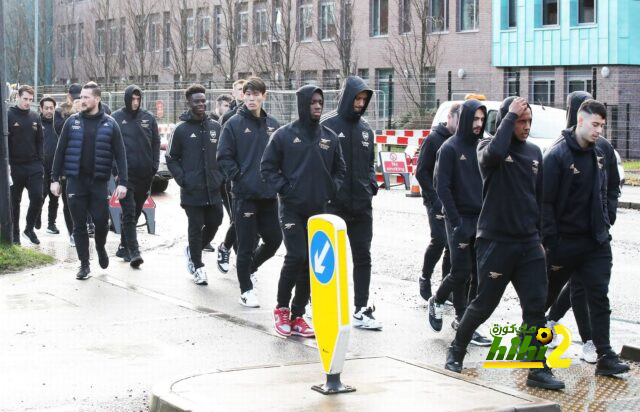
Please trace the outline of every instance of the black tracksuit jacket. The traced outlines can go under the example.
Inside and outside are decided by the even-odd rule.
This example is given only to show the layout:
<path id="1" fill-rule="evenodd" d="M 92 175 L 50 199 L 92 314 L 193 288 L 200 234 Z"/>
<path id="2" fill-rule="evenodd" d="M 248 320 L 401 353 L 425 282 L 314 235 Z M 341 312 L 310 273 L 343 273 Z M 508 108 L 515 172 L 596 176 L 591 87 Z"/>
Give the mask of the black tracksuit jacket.
<path id="1" fill-rule="evenodd" d="M 296 91 L 299 119 L 278 129 L 269 141 L 261 161 L 261 172 L 264 179 L 279 193 L 281 204 L 303 214 L 313 213 L 323 209 L 327 203 L 341 187 L 344 177 L 346 168 L 337 136 L 332 130 L 311 119 L 310 114 L 311 97 L 317 92 L 322 94 L 322 90 L 314 86 L 305 86 Z"/>
<path id="2" fill-rule="evenodd" d="M 365 113 L 372 96 L 373 92 L 360 77 L 351 76 L 346 79 L 336 110 L 328 113 L 321 118 L 321 124 L 334 131 L 339 139 L 346 168 L 346 173 L 343 185 L 331 202 L 331 206 L 352 214 L 371 208 L 372 197 L 377 193 L 378 189 L 374 167 L 375 157 L 374 147 L 375 143 L 375 136 L 370 126 L 362 117 Z M 366 92 L 368 97 L 361 113 L 354 112 L 353 108 L 355 97 L 361 92 Z"/>
<path id="3" fill-rule="evenodd" d="M 13 167 L 17 165 L 30 163 L 44 160 L 43 151 L 43 132 L 40 117 L 37 113 L 31 110 L 23 110 L 15 106 L 8 108 L 7 118 L 9 135 L 8 136 L 9 164 Z"/>
<path id="4" fill-rule="evenodd" d="M 504 242 L 517 242 L 540 241 L 543 179 L 542 153 L 538 147 L 530 142 L 518 140 L 513 134 L 518 115 L 507 111 L 513 99 L 506 99 L 500 109 L 500 121 L 495 137 L 481 140 L 477 148 L 478 161 L 483 182 L 483 203 L 478 222 L 477 237 Z"/>
<path id="5" fill-rule="evenodd" d="M 220 191 L 223 180 L 223 176 L 218 166 L 216 156 L 221 130 L 220 124 L 211 119 L 207 115 L 201 120 L 195 120 L 189 110 L 180 116 L 181 121 L 174 130 L 171 136 L 166 154 L 167 165 L 172 175 L 181 189 L 181 205 L 188 206 L 203 206 L 219 204 L 222 202 Z"/>
<path id="6" fill-rule="evenodd" d="M 241 106 L 235 115 L 225 123 L 217 153 L 217 160 L 225 174 L 232 181 L 232 194 L 235 198 L 246 199 L 276 199 L 276 191 L 274 187 L 268 185 L 260 173 L 260 165 L 261 159 L 270 137 L 280 126 L 274 117 L 268 115 L 262 110 L 260 117 L 255 117 L 245 106 Z"/>
<path id="7" fill-rule="evenodd" d="M 119 125 L 125 146 L 128 167 L 129 181 L 144 180 L 150 179 L 158 170 L 160 151 L 160 139 L 158 131 L 158 127 L 154 116 L 147 111 L 141 108 L 135 111 L 131 109 L 132 96 L 135 93 L 142 97 L 141 89 L 134 85 L 130 85 L 125 89 L 124 96 L 125 107 L 114 112 L 112 116 Z"/>
<path id="8" fill-rule="evenodd" d="M 463 102 L 457 132 L 443 144 L 438 153 L 436 164 L 434 183 L 438 196 L 442 204 L 445 215 L 453 228 L 459 226 L 461 217 L 477 218 L 482 208 L 482 180 L 478 164 L 477 151 L 478 143 L 484 132 L 484 124 L 479 136 L 473 133 L 473 121 L 475 113 L 478 109 L 484 110 L 486 115 L 486 108 L 478 100 L 473 99 Z"/>
<path id="9" fill-rule="evenodd" d="M 444 142 L 452 135 L 447 128 L 445 123 L 440 123 L 432 130 L 424 141 L 420 149 L 419 157 L 417 163 L 415 176 L 422 190 L 422 196 L 426 205 L 431 205 L 434 209 L 439 211 L 443 208 L 439 199 L 433 183 L 436 160 L 438 151 Z"/>

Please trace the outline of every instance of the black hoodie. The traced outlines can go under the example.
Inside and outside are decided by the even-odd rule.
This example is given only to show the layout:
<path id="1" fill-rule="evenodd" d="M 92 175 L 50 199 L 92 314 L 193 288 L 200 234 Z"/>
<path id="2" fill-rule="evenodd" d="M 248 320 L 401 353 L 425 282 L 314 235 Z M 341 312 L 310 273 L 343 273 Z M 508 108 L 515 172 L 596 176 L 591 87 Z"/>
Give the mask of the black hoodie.
<path id="1" fill-rule="evenodd" d="M 220 191 L 223 180 L 223 176 L 218 166 L 216 159 L 217 148 L 221 132 L 221 125 L 205 115 L 203 119 L 197 120 L 192 117 L 191 111 L 187 111 L 180 116 L 180 122 L 174 130 L 169 140 L 169 146 L 166 153 L 167 166 L 175 180 L 181 188 L 181 205 L 196 206 L 212 205 L 221 203 L 221 196 Z"/>
<path id="2" fill-rule="evenodd" d="M 350 212 L 357 212 L 371 208 L 372 197 L 376 194 L 378 189 L 374 167 L 375 157 L 374 147 L 375 143 L 375 135 L 369 125 L 363 118 L 372 96 L 373 92 L 359 76 L 349 76 L 346 80 L 336 110 L 328 113 L 322 117 L 321 124 L 333 130 L 338 135 L 346 168 L 346 173 L 344 182 L 335 199 L 331 201 L 333 207 Z M 360 113 L 356 113 L 353 108 L 355 97 L 362 92 L 367 92 L 366 104 Z"/>
<path id="3" fill-rule="evenodd" d="M 473 134 L 473 120 L 478 109 L 484 110 L 486 116 L 486 107 L 477 100 L 471 99 L 463 103 L 456 134 L 448 139 L 442 146 L 438 152 L 435 170 L 434 184 L 439 198 L 443 205 L 443 210 L 452 227 L 460 226 L 460 217 L 477 218 L 480 213 L 482 205 L 482 180 L 479 169 L 476 149 L 480 138 L 482 138 L 486 122 L 486 118 L 479 135 Z"/>
<path id="4" fill-rule="evenodd" d="M 260 163 L 265 149 L 270 137 L 280 126 L 274 117 L 268 115 L 262 109 L 260 117 L 255 117 L 244 104 L 238 108 L 237 114 L 226 122 L 221 137 L 217 155 L 217 159 L 226 176 L 232 181 L 232 193 L 234 197 L 244 199 L 276 199 L 276 189 L 267 184 L 260 174 Z"/>
<path id="5" fill-rule="evenodd" d="M 141 108 L 132 111 L 132 99 L 134 94 L 138 94 L 142 98 L 142 91 L 137 85 L 130 85 L 125 89 L 124 96 L 125 107 L 114 112 L 112 116 L 116 121 L 120 128 L 125 146 L 128 166 L 129 181 L 146 180 L 150 178 L 156 173 L 159 164 L 160 146 L 160 140 L 157 123 L 154 116 L 147 111 Z"/>
<path id="6" fill-rule="evenodd" d="M 58 137 L 63 125 L 64 121 L 61 114 L 57 111 L 54 111 L 54 116 L 52 119 L 48 119 L 41 114 L 40 117 L 43 129 L 44 141 L 43 146 L 45 171 L 51 172 L 53 161 L 58 141 Z"/>
<path id="7" fill-rule="evenodd" d="M 615 222 L 617 214 L 618 200 L 620 196 L 620 177 L 614 148 L 608 140 L 604 136 L 600 136 L 596 141 L 596 147 L 601 151 L 604 156 L 605 165 L 607 173 L 607 197 L 609 220 L 612 226 Z M 570 93 L 567 97 L 567 129 L 577 125 L 577 113 L 580 106 L 584 101 L 593 98 L 588 92 L 580 91 Z"/>
<path id="8" fill-rule="evenodd" d="M 220 120 L 220 123 L 223 125 L 234 115 L 236 114 L 238 109 L 243 106 L 243 103 L 241 102 L 238 104 L 236 100 L 232 100 L 234 101 L 230 104 L 229 110 L 224 114 Z"/>
<path id="9" fill-rule="evenodd" d="M 433 207 L 436 211 L 440 212 L 442 208 L 442 204 L 438 198 L 433 182 L 436 159 L 438 151 L 444 142 L 452 135 L 447 128 L 444 122 L 437 125 L 435 129 L 431 131 L 427 137 L 423 142 L 420 151 L 415 174 L 422 190 L 422 194 L 425 204 Z"/>
<path id="10" fill-rule="evenodd" d="M 312 120 L 310 116 L 311 99 L 315 92 L 322 94 L 322 89 L 309 85 L 301 87 L 296 93 L 299 119 L 280 128 L 274 133 L 266 148 L 261 160 L 261 172 L 263 177 L 280 195 L 281 202 L 284 207 L 291 207 L 301 214 L 311 214 L 323 211 L 327 203 L 335 194 L 342 184 L 346 168 L 342 157 L 341 148 L 336 134 L 326 126 L 321 126 L 317 120 Z"/>
<path id="11" fill-rule="evenodd" d="M 483 202 L 478 224 L 477 237 L 504 242 L 513 242 L 540 241 L 543 189 L 542 154 L 538 146 L 529 142 L 518 140 L 513 134 L 518 115 L 509 112 L 509 107 L 516 97 L 510 97 L 504 100 L 499 110 L 497 131 L 493 138 L 482 139 L 478 146 L 478 161 L 483 181 Z"/>
<path id="12" fill-rule="evenodd" d="M 25 164 L 39 161 L 43 161 L 43 132 L 40 117 L 36 112 L 29 109 L 23 110 L 16 106 L 12 106 L 8 110 L 7 120 L 8 124 L 8 135 L 9 165 L 14 166 L 20 164 Z"/>

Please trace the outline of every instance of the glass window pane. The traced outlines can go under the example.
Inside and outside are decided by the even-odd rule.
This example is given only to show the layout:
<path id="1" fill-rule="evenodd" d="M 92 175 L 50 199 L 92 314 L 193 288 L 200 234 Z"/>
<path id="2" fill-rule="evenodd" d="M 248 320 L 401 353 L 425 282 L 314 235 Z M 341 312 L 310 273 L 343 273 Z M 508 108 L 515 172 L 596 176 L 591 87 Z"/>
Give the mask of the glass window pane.
<path id="1" fill-rule="evenodd" d="M 543 0 L 543 25 L 558 25 L 558 0 Z"/>

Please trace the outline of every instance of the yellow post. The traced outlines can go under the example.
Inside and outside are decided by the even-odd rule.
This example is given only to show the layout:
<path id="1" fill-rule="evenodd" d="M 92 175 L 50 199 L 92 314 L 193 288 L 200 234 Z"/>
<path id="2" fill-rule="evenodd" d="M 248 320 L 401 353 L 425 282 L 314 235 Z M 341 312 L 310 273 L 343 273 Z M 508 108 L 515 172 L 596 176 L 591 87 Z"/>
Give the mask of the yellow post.
<path id="1" fill-rule="evenodd" d="M 350 317 L 348 301 L 348 285 L 346 255 L 346 224 L 342 219 L 334 215 L 324 214 L 311 217 L 308 221 L 309 259 L 312 315 L 316 338 L 320 357 L 323 368 L 327 376 L 327 382 L 322 385 L 316 385 L 311 388 L 324 394 L 331 394 L 355 391 L 355 388 L 343 385 L 340 380 L 340 376 L 346 355 L 350 330 Z"/>

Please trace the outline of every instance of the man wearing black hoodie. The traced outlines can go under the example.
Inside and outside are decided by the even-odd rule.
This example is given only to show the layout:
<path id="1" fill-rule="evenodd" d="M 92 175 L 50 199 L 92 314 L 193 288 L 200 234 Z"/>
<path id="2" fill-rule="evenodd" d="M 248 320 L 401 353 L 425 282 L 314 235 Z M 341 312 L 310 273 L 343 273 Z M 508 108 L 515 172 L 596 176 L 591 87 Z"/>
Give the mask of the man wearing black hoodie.
<path id="1" fill-rule="evenodd" d="M 499 106 L 498 127 L 495 137 L 482 140 L 478 146 L 477 155 L 483 182 L 482 196 L 483 201 L 478 223 L 476 244 L 478 268 L 478 293 L 467 308 L 456 332 L 456 336 L 449 349 L 445 369 L 460 373 L 467 346 L 475 329 L 488 319 L 498 305 L 508 284 L 512 283 L 519 297 L 525 325 L 541 328 L 545 326 L 544 309 L 547 288 L 544 251 L 541 244 L 542 183 L 543 179 L 541 151 L 537 146 L 527 141 L 532 119 L 532 111 L 525 99 L 518 97 L 509 97 Z M 556 379 L 546 365 L 540 369 L 530 369 L 527 380 L 528 386 L 550 389 L 564 389 L 564 383 Z M 522 348 L 541 346 L 534 335 L 525 335 Z"/>
<path id="2" fill-rule="evenodd" d="M 115 192 L 118 199 L 125 198 L 127 191 L 127 165 L 124 145 L 119 127 L 113 118 L 103 112 L 100 105 L 101 92 L 97 84 L 93 82 L 86 83 L 81 92 L 82 112 L 70 116 L 64 124 L 55 153 L 52 171 L 51 192 L 58 197 L 61 193 L 60 178 L 64 173 L 67 180 L 66 187 L 69 207 L 74 225 L 74 236 L 77 254 L 81 264 L 80 268 L 76 275 L 77 279 L 82 280 L 87 278 L 90 272 L 89 259 L 89 238 L 86 224 L 88 216 L 92 216 L 95 227 L 95 245 L 100 266 L 105 269 L 109 266 L 109 260 L 105 247 L 108 230 L 108 197 L 107 182 L 111 175 L 112 166 L 115 158 L 119 179 Z"/>
<path id="3" fill-rule="evenodd" d="M 424 141 L 421 147 L 415 175 L 422 189 L 423 202 L 427 209 L 431 240 L 425 251 L 421 276 L 419 280 L 419 288 L 421 297 L 427 301 L 432 295 L 431 286 L 431 276 L 438 261 L 442 257 L 442 276 L 443 280 L 450 271 L 450 259 L 441 201 L 439 199 L 433 183 L 437 152 L 445 141 L 456 132 L 461 104 L 453 103 L 449 109 L 447 115 L 447 121 L 439 124 L 432 130 Z"/>
<path id="4" fill-rule="evenodd" d="M 373 92 L 359 76 L 349 76 L 344 83 L 337 109 L 322 117 L 321 124 L 331 129 L 337 134 L 342 150 L 344 160 L 347 168 L 344 183 L 334 198 L 330 201 L 327 211 L 342 218 L 347 223 L 347 232 L 352 250 L 355 311 L 353 317 L 353 325 L 358 328 L 376 330 L 382 329 L 382 323 L 373 316 L 374 306 L 369 307 L 368 303 L 371 275 L 371 257 L 370 250 L 373 233 L 372 198 L 378 190 L 374 166 L 375 157 L 374 150 L 374 133 L 363 117 L 373 94 Z"/>
<path id="5" fill-rule="evenodd" d="M 33 101 L 35 91 L 31 86 L 23 85 L 18 90 L 17 104 L 9 108 L 7 115 L 9 160 L 12 181 L 11 192 L 13 228 L 13 243 L 20 245 L 20 207 L 23 190 L 27 189 L 29 197 L 29 205 L 24 233 L 31 243 L 36 244 L 40 243 L 33 229 L 40 214 L 43 200 L 43 133 L 40 118 L 37 113 L 31 110 L 30 106 Z"/>
<path id="6" fill-rule="evenodd" d="M 345 166 L 337 136 L 328 127 L 319 125 L 324 103 L 322 89 L 309 85 L 301 87 L 296 93 L 297 99 L 299 119 L 280 128 L 273 136 L 266 148 L 262 158 L 261 169 L 263 178 L 278 191 L 280 200 L 280 223 L 287 251 L 281 272 L 278 287 L 277 305 L 274 311 L 275 330 L 283 336 L 296 335 L 307 337 L 314 337 L 314 331 L 302 317 L 309 299 L 310 288 L 307 234 L 307 222 L 310 217 L 324 212 L 328 201 L 334 196 L 342 184 L 345 173 Z M 296 290 L 292 303 L 291 297 L 294 286 Z"/>
<path id="7" fill-rule="evenodd" d="M 113 117 L 120 127 L 126 151 L 128 171 L 127 194 L 120 202 L 122 210 L 121 242 L 115 255 L 129 262 L 132 267 L 137 268 L 143 261 L 139 249 L 136 230 L 137 222 L 149 193 L 153 178 L 158 169 L 160 148 L 160 139 L 155 118 L 152 114 L 141 108 L 142 91 L 137 85 L 129 85 L 124 92 L 125 107 L 113 113 Z"/>
<path id="8" fill-rule="evenodd" d="M 612 260 L 609 231 L 610 223 L 607 196 L 607 166 L 604 153 L 597 147 L 596 142 L 600 138 L 606 119 L 606 107 L 596 100 L 585 100 L 578 110 L 576 126 L 563 131 L 561 139 L 544 154 L 544 194 L 543 241 L 547 251 L 548 279 L 570 277 L 581 282 L 586 290 L 591 330 L 598 332 L 592 336 L 598 357 L 596 369 L 596 375 L 617 375 L 629 371 L 629 366 L 621 361 L 610 345 L 609 337 L 610 327 L 610 308 L 608 294 Z"/>
<path id="9" fill-rule="evenodd" d="M 188 270 L 196 285 L 207 285 L 207 277 L 202 260 L 202 248 L 213 239 L 223 218 L 220 189 L 224 178 L 215 160 L 221 131 L 221 125 L 207 116 L 206 109 L 206 89 L 200 85 L 191 85 L 185 93 L 189 110 L 180 116 L 181 121 L 176 127 L 170 139 L 167 155 L 167 166 L 180 187 L 181 205 L 185 211 L 188 219 L 188 245 L 185 249 Z"/>
<path id="10" fill-rule="evenodd" d="M 476 152 L 478 141 L 482 138 L 485 126 L 486 114 L 486 107 L 477 100 L 471 99 L 463 103 L 456 133 L 443 144 L 438 153 L 435 170 L 434 185 L 443 208 L 451 261 L 451 272 L 443 280 L 436 293 L 428 301 L 429 309 L 428 320 L 432 329 L 437 332 L 441 332 L 443 306 L 449 294 L 453 293 L 453 301 L 456 317 L 451 326 L 456 329 L 466 309 L 468 302 L 475 297 L 477 286 L 476 260 L 474 244 L 478 217 L 482 206 L 482 182 Z M 492 342 L 475 331 L 471 340 L 472 345 L 487 346 Z"/>
<path id="11" fill-rule="evenodd" d="M 275 254 L 282 241 L 282 234 L 278 220 L 278 206 L 275 188 L 268 184 L 260 174 L 260 162 L 270 137 L 280 126 L 276 120 L 265 112 L 262 106 L 266 96 L 266 86 L 260 78 L 252 77 L 243 85 L 244 104 L 238 108 L 237 114 L 231 117 L 224 126 L 217 156 L 220 166 L 232 183 L 233 205 L 238 247 L 236 265 L 241 295 L 239 301 L 241 305 L 249 307 L 258 307 L 259 303 L 254 288 L 255 279 L 251 275 L 267 260 Z M 261 237 L 264 243 L 255 250 L 257 234 Z"/>
<path id="12" fill-rule="evenodd" d="M 48 213 L 48 221 L 47 232 L 53 234 L 58 234 L 60 233 L 55 223 L 58 209 L 58 197 L 53 195 L 50 190 L 51 178 L 51 171 L 53 164 L 53 160 L 58 140 L 58 130 L 61 130 L 63 121 L 62 116 L 55 110 L 57 104 L 55 99 L 50 96 L 44 96 L 39 102 L 41 114 L 40 116 L 43 128 L 44 142 L 43 146 L 44 158 L 44 171 L 43 192 L 44 198 L 49 198 Z M 41 220 L 39 215 L 38 220 Z"/>

